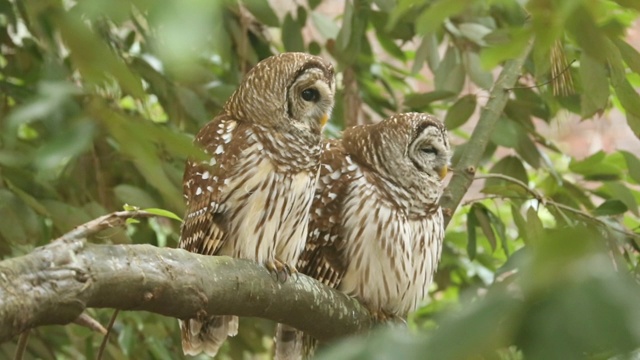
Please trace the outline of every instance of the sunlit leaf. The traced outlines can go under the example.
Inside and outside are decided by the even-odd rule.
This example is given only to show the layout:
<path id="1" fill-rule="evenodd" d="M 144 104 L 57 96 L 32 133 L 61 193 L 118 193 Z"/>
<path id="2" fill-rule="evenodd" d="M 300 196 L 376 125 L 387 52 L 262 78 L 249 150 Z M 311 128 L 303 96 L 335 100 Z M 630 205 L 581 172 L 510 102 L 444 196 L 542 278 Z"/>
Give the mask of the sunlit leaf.
<path id="1" fill-rule="evenodd" d="M 180 221 L 181 222 L 183 221 L 182 218 L 171 212 L 167 210 L 156 208 L 147 208 L 142 210 L 152 214 L 168 218 Z"/>

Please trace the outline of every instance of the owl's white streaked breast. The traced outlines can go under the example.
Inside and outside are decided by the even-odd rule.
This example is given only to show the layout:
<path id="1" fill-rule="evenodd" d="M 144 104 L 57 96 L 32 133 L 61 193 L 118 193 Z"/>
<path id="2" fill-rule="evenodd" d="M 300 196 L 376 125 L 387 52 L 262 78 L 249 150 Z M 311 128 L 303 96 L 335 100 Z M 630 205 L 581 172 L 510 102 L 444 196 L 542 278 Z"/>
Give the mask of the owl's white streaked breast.
<path id="1" fill-rule="evenodd" d="M 415 309 L 426 297 L 441 251 L 443 235 L 442 228 L 442 214 L 440 210 L 428 219 L 418 220 L 409 219 L 406 213 L 382 199 L 373 184 L 367 182 L 365 176 L 356 176 L 348 191 L 349 195 L 344 204 L 342 226 L 347 247 L 347 258 L 349 262 L 339 290 L 356 297 L 373 309 L 381 309 L 400 316 L 404 316 Z"/>
<path id="2" fill-rule="evenodd" d="M 270 158 L 264 152 L 264 146 L 256 140 L 251 146 L 244 150 L 234 171 L 234 176 L 230 176 L 223 192 L 227 195 L 225 202 L 226 206 L 232 213 L 228 213 L 229 223 L 227 239 L 219 254 L 240 258 L 250 259 L 260 262 L 276 259 L 294 265 L 303 248 L 307 236 L 309 212 L 317 175 L 309 171 L 289 172 L 277 169 Z"/>

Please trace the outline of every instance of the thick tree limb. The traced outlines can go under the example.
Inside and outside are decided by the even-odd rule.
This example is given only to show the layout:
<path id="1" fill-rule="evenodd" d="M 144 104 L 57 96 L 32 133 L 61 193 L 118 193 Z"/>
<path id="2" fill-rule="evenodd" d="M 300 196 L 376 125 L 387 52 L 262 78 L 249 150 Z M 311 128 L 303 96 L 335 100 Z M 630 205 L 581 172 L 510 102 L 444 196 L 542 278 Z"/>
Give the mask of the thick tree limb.
<path id="1" fill-rule="evenodd" d="M 473 181 L 477 167 L 489 141 L 490 136 L 504 109 L 509 97 L 509 89 L 513 88 L 521 73 L 522 67 L 531 50 L 533 43 L 531 41 L 519 57 L 506 62 L 499 76 L 490 92 L 490 98 L 481 112 L 480 118 L 457 164 L 454 165 L 454 174 L 441 199 L 440 204 L 445 210 L 445 223 L 447 226 L 452 216 Z"/>
<path id="2" fill-rule="evenodd" d="M 142 310 L 179 318 L 189 318 L 201 314 L 252 316 L 270 319 L 294 326 L 321 340 L 328 340 L 369 328 L 372 324 L 369 313 L 357 301 L 310 278 L 302 275 L 279 284 L 264 267 L 249 261 L 220 257 L 202 256 L 178 249 L 160 248 L 148 245 L 97 245 L 87 243 L 83 240 L 66 236 L 25 256 L 0 262 L 0 342 L 8 340 L 29 328 L 50 324 L 67 324 L 74 321 L 85 308 L 112 308 L 124 310 Z"/>

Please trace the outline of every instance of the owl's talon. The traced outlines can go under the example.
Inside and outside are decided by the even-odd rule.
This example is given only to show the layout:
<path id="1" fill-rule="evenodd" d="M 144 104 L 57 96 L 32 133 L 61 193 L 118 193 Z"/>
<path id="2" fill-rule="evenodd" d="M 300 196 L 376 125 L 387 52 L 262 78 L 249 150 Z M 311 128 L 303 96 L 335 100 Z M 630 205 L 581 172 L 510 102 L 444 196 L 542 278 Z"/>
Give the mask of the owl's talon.
<path id="1" fill-rule="evenodd" d="M 275 281 L 282 283 L 286 282 L 288 278 L 291 274 L 289 265 L 286 264 L 276 259 L 265 262 L 265 266 L 269 271 L 273 275 L 275 275 Z M 282 281 L 280 279 L 282 275 Z"/>

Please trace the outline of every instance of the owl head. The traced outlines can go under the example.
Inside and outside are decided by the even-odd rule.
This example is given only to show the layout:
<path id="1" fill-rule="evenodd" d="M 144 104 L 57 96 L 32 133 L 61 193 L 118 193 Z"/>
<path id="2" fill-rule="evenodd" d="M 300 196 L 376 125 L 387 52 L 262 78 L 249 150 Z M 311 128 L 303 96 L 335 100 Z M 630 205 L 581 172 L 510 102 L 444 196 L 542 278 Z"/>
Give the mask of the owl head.
<path id="1" fill-rule="evenodd" d="M 430 115 L 419 113 L 400 113 L 392 116 L 376 124 L 371 125 L 357 126 L 346 130 L 343 135 L 343 143 L 347 151 L 357 162 L 370 168 L 387 180 L 406 189 L 415 189 L 430 188 L 431 183 L 441 185 L 443 179 L 446 174 L 451 154 L 447 131 L 442 122 Z"/>
<path id="2" fill-rule="evenodd" d="M 224 111 L 238 120 L 249 122 L 275 129 L 295 129 L 314 132 L 319 134 L 329 118 L 334 104 L 335 83 L 333 66 L 319 57 L 303 53 L 283 53 L 265 59 L 258 63 L 248 72 L 238 88 L 224 106 Z"/>

